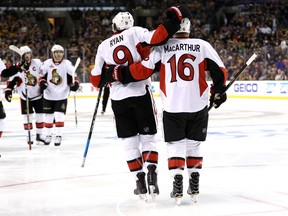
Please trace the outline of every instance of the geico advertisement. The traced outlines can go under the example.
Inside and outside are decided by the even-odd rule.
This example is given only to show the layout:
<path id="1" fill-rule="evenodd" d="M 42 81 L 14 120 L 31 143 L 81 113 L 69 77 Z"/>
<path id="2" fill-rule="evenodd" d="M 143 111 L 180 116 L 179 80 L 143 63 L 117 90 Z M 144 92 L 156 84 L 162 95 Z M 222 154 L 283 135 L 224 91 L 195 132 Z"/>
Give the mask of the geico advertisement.
<path id="1" fill-rule="evenodd" d="M 270 96 L 288 96 L 288 81 L 237 81 L 232 85 L 228 91 L 228 93 L 232 94 L 233 95 L 245 95 L 249 96 L 249 95 Z"/>

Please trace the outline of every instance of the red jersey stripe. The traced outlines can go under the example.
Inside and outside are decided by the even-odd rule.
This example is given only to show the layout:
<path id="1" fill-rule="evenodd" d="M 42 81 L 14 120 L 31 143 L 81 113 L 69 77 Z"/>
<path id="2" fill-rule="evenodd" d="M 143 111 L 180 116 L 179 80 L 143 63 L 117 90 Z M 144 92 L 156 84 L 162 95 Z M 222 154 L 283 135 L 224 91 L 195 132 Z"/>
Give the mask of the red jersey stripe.
<path id="1" fill-rule="evenodd" d="M 157 44 L 162 42 L 168 37 L 168 33 L 165 27 L 161 24 L 160 24 L 155 31 L 151 39 L 150 44 Z"/>
<path id="2" fill-rule="evenodd" d="M 98 88 L 99 82 L 100 84 L 101 75 L 93 76 L 91 73 L 90 75 L 90 81 L 93 86 L 97 88 Z"/>

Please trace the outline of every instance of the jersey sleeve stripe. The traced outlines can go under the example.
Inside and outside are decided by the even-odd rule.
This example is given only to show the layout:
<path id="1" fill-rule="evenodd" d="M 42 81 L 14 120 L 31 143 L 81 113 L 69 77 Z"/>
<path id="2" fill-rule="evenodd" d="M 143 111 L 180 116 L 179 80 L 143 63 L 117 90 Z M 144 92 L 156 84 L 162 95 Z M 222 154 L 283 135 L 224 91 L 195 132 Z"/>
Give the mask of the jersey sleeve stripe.
<path id="1" fill-rule="evenodd" d="M 154 68 L 152 69 L 146 67 L 141 64 L 141 62 L 136 62 L 131 65 L 130 65 L 129 69 L 133 78 L 136 80 L 143 80 L 148 78 L 153 74 Z"/>
<path id="2" fill-rule="evenodd" d="M 99 82 L 100 84 L 101 75 L 99 75 L 93 76 L 91 73 L 90 76 L 90 81 L 93 86 L 97 88 L 98 88 Z"/>

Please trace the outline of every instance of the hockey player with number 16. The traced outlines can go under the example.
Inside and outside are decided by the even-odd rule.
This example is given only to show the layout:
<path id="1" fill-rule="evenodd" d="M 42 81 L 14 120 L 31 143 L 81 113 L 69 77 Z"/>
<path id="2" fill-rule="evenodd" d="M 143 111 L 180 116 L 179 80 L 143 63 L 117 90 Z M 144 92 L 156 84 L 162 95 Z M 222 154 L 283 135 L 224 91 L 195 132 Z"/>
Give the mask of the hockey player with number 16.
<path id="1" fill-rule="evenodd" d="M 208 120 L 208 98 L 209 88 L 206 81 L 206 71 L 209 71 L 213 82 L 211 89 L 210 104 L 216 108 L 226 101 L 225 85 L 227 78 L 227 72 L 222 61 L 217 53 L 209 43 L 203 40 L 189 38 L 190 30 L 190 19 L 182 19 L 180 29 L 165 45 L 154 48 L 148 59 L 138 63 L 134 63 L 128 67 L 118 66 L 110 66 L 106 71 L 105 78 L 109 77 L 109 81 L 117 80 L 125 84 L 139 80 L 145 79 L 151 76 L 157 64 L 160 64 L 160 84 L 161 96 L 163 104 L 163 119 L 164 139 L 167 144 L 168 160 L 168 166 L 173 182 L 173 188 L 171 194 L 171 198 L 176 198 L 176 202 L 180 205 L 183 194 L 183 172 L 186 163 L 189 179 L 189 186 L 187 192 L 194 200 L 199 191 L 199 180 L 203 157 L 200 151 L 200 146 L 202 142 L 206 140 Z"/>
<path id="2" fill-rule="evenodd" d="M 147 190 L 153 199 L 159 194 L 159 190 L 157 180 L 157 174 L 158 152 L 156 148 L 156 138 L 157 128 L 156 109 L 151 90 L 151 78 L 136 83 L 131 83 L 125 86 L 118 82 L 111 83 L 110 93 L 112 108 L 114 113 L 118 138 L 122 139 L 122 144 L 126 157 L 127 164 L 136 181 L 136 187 L 134 194 L 146 199 Z M 134 20 L 132 16 L 129 12 L 119 12 L 112 21 L 113 36 L 103 41 L 98 48 L 95 60 L 95 66 L 91 72 L 90 81 L 96 87 L 103 87 L 105 83 L 105 77 L 102 77 L 102 70 L 107 65 L 115 64 L 128 65 L 145 58 L 149 55 L 151 46 L 156 46 L 165 43 L 180 27 L 180 19 L 191 15 L 186 7 L 181 6 L 179 7 L 172 7 L 167 10 L 167 20 L 154 31 L 150 32 L 146 29 L 138 26 L 134 26 Z M 147 176 L 148 190 L 146 185 L 146 172 Z"/>

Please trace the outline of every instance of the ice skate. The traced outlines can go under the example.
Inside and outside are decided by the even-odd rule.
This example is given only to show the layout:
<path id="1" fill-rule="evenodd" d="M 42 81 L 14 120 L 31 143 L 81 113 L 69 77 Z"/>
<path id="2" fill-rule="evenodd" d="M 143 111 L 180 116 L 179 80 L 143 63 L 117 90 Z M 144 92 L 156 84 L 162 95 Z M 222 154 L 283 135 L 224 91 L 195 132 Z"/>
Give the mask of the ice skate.
<path id="1" fill-rule="evenodd" d="M 189 179 L 189 186 L 187 192 L 190 196 L 191 197 L 191 201 L 196 203 L 197 201 L 197 196 L 199 193 L 199 176 L 200 176 L 198 172 L 193 172 L 192 174 L 191 172 L 191 177 Z"/>
<path id="2" fill-rule="evenodd" d="M 183 195 L 183 176 L 179 174 L 177 174 L 176 176 L 175 174 L 173 185 L 173 189 L 171 193 L 170 194 L 171 198 L 175 198 L 175 201 L 177 205 L 181 205 L 181 203 Z"/>
<path id="3" fill-rule="evenodd" d="M 101 111 L 101 114 L 104 115 L 105 111 Z"/>
<path id="4" fill-rule="evenodd" d="M 44 135 L 40 134 L 37 133 L 36 136 L 36 144 L 39 145 L 45 143 L 45 140 Z"/>
<path id="5" fill-rule="evenodd" d="M 44 145 L 49 145 L 52 139 L 52 136 L 51 135 L 47 135 L 44 142 Z"/>
<path id="6" fill-rule="evenodd" d="M 55 139 L 54 145 L 56 146 L 60 146 L 61 145 L 62 137 L 63 136 L 56 136 Z"/>
<path id="7" fill-rule="evenodd" d="M 146 196 L 147 190 L 145 178 L 145 174 L 144 172 L 140 172 L 136 175 L 138 179 L 136 182 L 136 189 L 134 190 L 134 194 L 137 195 L 139 195 L 139 198 L 142 200 L 147 201 L 147 197 Z"/>
<path id="8" fill-rule="evenodd" d="M 154 201 L 156 196 L 159 195 L 159 190 L 157 180 L 157 174 L 155 170 L 156 170 L 156 165 L 155 165 L 152 164 L 147 166 L 148 171 L 147 178 L 148 187 L 149 193 L 152 198 L 153 202 Z"/>

